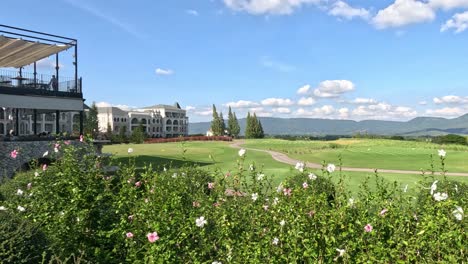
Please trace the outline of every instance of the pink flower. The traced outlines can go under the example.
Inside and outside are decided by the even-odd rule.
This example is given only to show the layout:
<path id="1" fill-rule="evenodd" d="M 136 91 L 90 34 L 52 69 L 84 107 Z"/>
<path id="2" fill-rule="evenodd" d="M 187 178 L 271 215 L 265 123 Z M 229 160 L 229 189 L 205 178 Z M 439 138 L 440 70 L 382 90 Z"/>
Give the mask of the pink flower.
<path id="1" fill-rule="evenodd" d="M 43 164 L 42 169 L 44 171 L 46 171 L 48 167 L 47 164 Z"/>
<path id="2" fill-rule="evenodd" d="M 60 148 L 60 144 L 59 143 L 55 143 L 54 147 L 56 148 Z"/>
<path id="3" fill-rule="evenodd" d="M 127 234 L 126 232 L 126 237 L 129 238 L 133 238 L 134 234 L 133 236 L 133 233 L 129 232 Z"/>
<path id="4" fill-rule="evenodd" d="M 285 196 L 291 196 L 292 189 L 290 188 L 285 188 L 284 190 L 283 188 L 283 192 Z"/>
<path id="5" fill-rule="evenodd" d="M 225 176 L 226 177 L 230 177 L 231 176 L 230 172 L 227 172 Z"/>
<path id="6" fill-rule="evenodd" d="M 372 225 L 368 224 L 364 227 L 365 232 L 371 232 L 373 229 Z"/>
<path id="7" fill-rule="evenodd" d="M 308 187 L 307 181 L 306 183 L 305 181 L 302 185 L 304 189 L 307 189 Z"/>
<path id="8" fill-rule="evenodd" d="M 137 187 L 140 187 L 142 183 L 139 181 L 135 183 L 136 188 Z"/>
<path id="9" fill-rule="evenodd" d="M 269 207 L 268 205 L 263 205 L 263 209 L 266 211 L 268 211 Z"/>
<path id="10" fill-rule="evenodd" d="M 215 183 L 212 182 L 208 183 L 208 187 L 209 189 L 213 189 L 214 188 L 214 184 Z"/>
<path id="11" fill-rule="evenodd" d="M 157 232 L 152 232 L 154 233 L 149 233 L 148 232 L 147 237 L 150 243 L 154 243 L 155 241 L 159 240 L 159 236 L 158 236 Z"/>
<path id="12" fill-rule="evenodd" d="M 215 207 L 219 207 L 221 204 L 218 202 L 217 202 L 212 205 Z"/>
<path id="13" fill-rule="evenodd" d="M 316 212 L 313 210 L 312 210 L 308 212 L 308 216 L 311 217 L 313 217 L 314 216 Z"/>
<path id="14" fill-rule="evenodd" d="M 27 185 L 27 189 L 30 190 L 32 187 L 32 183 L 28 183 Z"/>
<path id="15" fill-rule="evenodd" d="M 16 158 L 19 153 L 16 149 L 12 151 L 11 150 L 10 156 L 11 158 L 16 159 Z"/>
<path id="16" fill-rule="evenodd" d="M 193 207 L 200 207 L 200 203 L 197 201 L 195 201 L 192 203 Z"/>
<path id="17" fill-rule="evenodd" d="M 80 135 L 79 140 L 81 142 L 83 142 L 84 138 L 83 135 Z"/>
<path id="18" fill-rule="evenodd" d="M 388 209 L 384 208 L 380 213 L 381 216 L 385 215 L 388 211 Z"/>
<path id="19" fill-rule="evenodd" d="M 65 141 L 64 142 L 65 145 L 70 145 L 71 143 L 71 141 L 69 140 L 67 140 Z"/>

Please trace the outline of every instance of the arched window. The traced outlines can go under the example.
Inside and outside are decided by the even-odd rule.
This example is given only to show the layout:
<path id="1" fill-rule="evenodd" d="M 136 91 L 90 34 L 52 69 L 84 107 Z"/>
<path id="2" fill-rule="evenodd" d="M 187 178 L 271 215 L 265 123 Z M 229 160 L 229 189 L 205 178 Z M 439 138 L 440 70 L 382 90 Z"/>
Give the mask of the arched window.
<path id="1" fill-rule="evenodd" d="M 131 124 L 134 124 L 138 125 L 139 123 L 137 118 L 133 118 L 131 121 Z"/>
<path id="2" fill-rule="evenodd" d="M 141 121 L 142 124 L 147 124 L 147 120 L 143 118 Z"/>
<path id="3" fill-rule="evenodd" d="M 177 120 L 174 120 L 173 125 L 178 125 L 179 124 Z"/>
<path id="4" fill-rule="evenodd" d="M 166 122 L 166 125 L 172 125 L 172 122 L 169 118 Z"/>

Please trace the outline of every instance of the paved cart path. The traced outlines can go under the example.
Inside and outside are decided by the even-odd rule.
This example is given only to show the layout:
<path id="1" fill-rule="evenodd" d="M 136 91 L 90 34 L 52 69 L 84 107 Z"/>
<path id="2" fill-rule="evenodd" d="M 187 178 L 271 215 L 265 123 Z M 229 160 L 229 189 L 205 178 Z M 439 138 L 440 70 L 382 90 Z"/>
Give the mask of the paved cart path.
<path id="1" fill-rule="evenodd" d="M 249 148 L 241 147 L 246 142 L 242 140 L 236 140 L 229 145 L 234 148 L 239 148 L 237 149 L 243 148 L 247 150 L 258 151 L 267 153 L 271 155 L 274 160 L 287 164 L 292 165 L 297 165 L 295 164 L 302 161 L 294 159 L 290 157 L 283 153 L 269 150 Z M 378 169 L 378 173 L 383 173 L 406 174 L 416 174 L 420 175 L 421 171 L 400 170 L 388 169 Z M 368 168 L 362 168 L 342 167 L 342 171 L 363 172 L 368 172 L 373 173 L 376 169 Z M 316 163 L 307 162 L 305 164 L 308 168 L 321 169 L 323 165 Z M 448 176 L 463 176 L 468 177 L 468 173 L 449 172 L 445 174 Z"/>

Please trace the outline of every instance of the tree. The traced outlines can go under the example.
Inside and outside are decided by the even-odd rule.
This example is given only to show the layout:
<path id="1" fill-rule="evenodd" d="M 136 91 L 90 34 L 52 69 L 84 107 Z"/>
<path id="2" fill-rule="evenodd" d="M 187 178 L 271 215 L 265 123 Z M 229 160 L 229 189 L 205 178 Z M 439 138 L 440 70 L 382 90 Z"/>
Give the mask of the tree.
<path id="1" fill-rule="evenodd" d="M 140 125 L 133 130 L 132 133 L 130 140 L 132 143 L 136 143 L 138 144 L 143 143 L 146 137 L 145 134 L 142 123 L 140 123 Z"/>
<path id="2" fill-rule="evenodd" d="M 221 120 L 216 110 L 216 107 L 213 103 L 213 119 L 211 123 L 211 130 L 214 136 L 219 136 L 223 134 L 224 133 Z"/>
<path id="3" fill-rule="evenodd" d="M 233 116 L 233 126 L 231 131 L 231 135 L 234 137 L 238 137 L 240 133 L 240 126 L 238 120 L 236 116 L 236 114 L 234 111 Z"/>
<path id="4" fill-rule="evenodd" d="M 249 111 L 246 120 L 245 137 L 248 138 L 254 138 L 254 130 L 255 124 L 253 118 L 250 114 L 250 112 Z"/>
<path id="5" fill-rule="evenodd" d="M 84 132 L 86 135 L 90 135 L 94 138 L 96 138 L 99 132 L 99 128 L 98 117 L 97 118 L 98 112 L 97 107 L 95 103 L 96 102 L 93 102 L 91 107 L 85 116 L 84 125 Z"/>
<path id="6" fill-rule="evenodd" d="M 220 135 L 223 136 L 225 135 L 226 127 L 226 126 L 223 116 L 222 111 L 219 116 L 220 122 L 221 131 Z"/>
<path id="7" fill-rule="evenodd" d="M 120 142 L 123 143 L 127 142 L 128 140 L 126 132 L 127 132 L 127 127 L 125 126 L 121 126 L 119 131 L 119 135 L 118 137 Z"/>
<path id="8" fill-rule="evenodd" d="M 261 123 L 260 119 L 258 119 L 258 133 L 257 138 L 264 138 L 264 132 L 263 127 Z"/>
<path id="9" fill-rule="evenodd" d="M 107 126 L 106 137 L 107 139 L 111 139 L 113 135 L 112 128 L 110 122 L 108 122 Z"/>

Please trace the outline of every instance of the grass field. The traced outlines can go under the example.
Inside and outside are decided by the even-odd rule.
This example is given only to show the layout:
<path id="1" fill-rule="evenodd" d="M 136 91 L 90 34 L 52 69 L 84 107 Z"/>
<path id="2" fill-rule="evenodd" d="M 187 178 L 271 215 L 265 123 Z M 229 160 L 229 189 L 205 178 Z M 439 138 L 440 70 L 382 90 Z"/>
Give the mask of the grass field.
<path id="1" fill-rule="evenodd" d="M 338 158 L 341 154 L 343 166 L 350 167 L 407 170 L 413 170 L 418 171 L 422 169 L 426 170 L 430 168 L 430 154 L 434 155 L 434 164 L 436 169 L 439 169 L 440 163 L 437 153 L 437 149 L 445 149 L 447 153 L 446 160 L 446 169 L 452 172 L 468 172 L 468 147 L 455 145 L 438 145 L 426 142 L 400 141 L 392 140 L 370 139 L 342 139 L 334 141 L 291 141 L 275 139 L 267 139 L 263 140 L 247 140 L 244 147 L 272 150 L 284 153 L 293 158 L 306 161 L 320 163 L 324 160 L 333 163 L 338 163 Z"/>
<path id="2" fill-rule="evenodd" d="M 113 145 L 105 146 L 103 151 L 115 154 L 117 162 L 127 162 L 130 156 L 134 156 L 139 167 L 150 163 L 157 167 L 178 167 L 184 164 L 196 164 L 207 169 L 218 169 L 224 173 L 237 170 L 238 150 L 230 147 L 228 142 L 188 142 L 184 143 L 140 144 Z M 386 146 L 384 142 L 377 140 L 371 148 L 379 149 L 381 158 L 386 160 L 382 161 L 372 155 L 366 153 L 355 159 L 351 153 L 359 153 L 352 144 L 359 150 L 370 148 L 371 141 L 356 142 L 351 140 L 344 140 L 333 142 L 333 144 L 340 144 L 353 147 L 333 149 L 327 149 L 328 142 L 306 142 L 275 140 L 265 140 L 248 140 L 245 145 L 247 147 L 271 149 L 287 153 L 284 149 L 290 152 L 297 151 L 299 153 L 288 153 L 292 157 L 303 160 L 311 154 L 317 155 L 315 160 L 306 160 L 320 162 L 327 157 L 331 157 L 326 161 L 337 163 L 337 156 L 340 151 L 347 151 L 344 156 L 344 164 L 349 166 L 357 164 L 362 167 L 372 167 L 371 164 L 392 164 L 392 169 L 414 169 L 410 166 L 398 166 L 410 160 L 429 168 L 428 153 L 437 153 L 437 148 L 419 149 L 412 152 L 406 150 L 406 155 L 399 155 L 391 152 L 405 149 L 399 144 L 406 143 L 414 144 L 411 142 L 404 142 L 392 141 L 394 146 Z M 265 174 L 273 178 L 273 183 L 278 184 L 287 176 L 294 172 L 292 166 L 275 161 L 268 153 L 248 150 L 245 163 L 246 168 L 255 161 L 257 168 L 262 167 Z M 410 188 L 421 179 L 421 175 L 387 174 L 380 175 L 390 181 L 397 181 L 402 187 L 408 184 Z M 355 172 L 343 172 L 347 177 L 346 182 L 350 189 L 355 191 L 365 178 L 372 175 L 371 173 Z M 457 155 L 460 159 L 468 157 L 468 152 L 457 149 Z M 450 169 L 454 150 L 447 149 L 448 155 L 447 157 Z M 451 177 L 454 179 L 468 183 L 468 177 Z M 305 149 L 315 149 L 314 153 L 298 154 Z M 132 155 L 127 153 L 128 148 L 134 148 Z M 466 163 L 464 169 L 459 171 L 466 171 Z M 368 158 L 369 162 L 361 159 Z M 338 176 L 332 178 L 337 181 Z M 414 153 L 415 157 L 409 154 Z M 323 153 L 322 157 L 318 154 Z"/>

